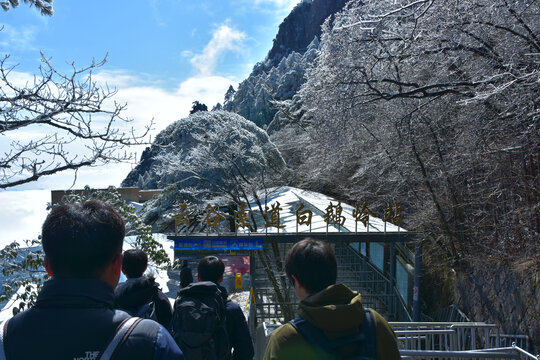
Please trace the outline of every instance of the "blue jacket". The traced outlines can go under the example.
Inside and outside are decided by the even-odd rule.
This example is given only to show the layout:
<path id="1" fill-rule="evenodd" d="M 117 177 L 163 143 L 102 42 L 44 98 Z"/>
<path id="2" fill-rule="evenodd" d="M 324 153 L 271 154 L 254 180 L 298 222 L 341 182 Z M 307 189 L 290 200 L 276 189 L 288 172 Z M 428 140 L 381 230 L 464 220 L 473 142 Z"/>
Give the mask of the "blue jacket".
<path id="1" fill-rule="evenodd" d="M 245 360 L 252 359 L 254 355 L 254 349 L 253 344 L 247 324 L 244 314 L 240 307 L 237 303 L 227 300 L 228 295 L 226 289 L 218 284 L 218 287 L 222 294 L 226 302 L 226 324 L 229 341 L 233 351 L 232 356 L 232 360 Z"/>
<path id="2" fill-rule="evenodd" d="M 34 306 L 10 319 L 4 341 L 4 346 L 7 358 L 21 360 L 40 359 L 71 360 L 75 359 L 92 360 L 103 350 L 113 336 L 117 328 L 129 315 L 121 310 L 114 310 L 114 291 L 108 284 L 99 280 L 87 279 L 53 279 L 46 282 Z M 119 349 L 115 360 L 136 358 L 160 360 L 171 359 L 183 359 L 182 353 L 166 329 L 154 321 L 145 320 L 141 323 L 144 333 L 134 332 Z"/>

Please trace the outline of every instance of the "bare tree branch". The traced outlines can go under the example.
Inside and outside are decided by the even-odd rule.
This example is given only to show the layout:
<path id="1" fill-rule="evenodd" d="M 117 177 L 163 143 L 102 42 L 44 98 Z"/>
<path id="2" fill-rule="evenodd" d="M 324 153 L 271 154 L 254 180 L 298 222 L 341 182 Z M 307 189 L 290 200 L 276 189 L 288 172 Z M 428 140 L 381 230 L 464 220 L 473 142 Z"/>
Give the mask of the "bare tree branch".
<path id="1" fill-rule="evenodd" d="M 34 76 L 33 80 L 23 83 L 15 79 L 15 67 L 8 64 L 9 55 L 0 60 L 0 134 L 10 141 L 9 149 L 0 154 L 0 188 L 8 188 L 37 180 L 41 177 L 67 170 L 74 170 L 86 166 L 129 160 L 132 156 L 126 152 L 129 146 L 143 144 L 153 122 L 138 131 L 128 125 L 132 120 L 122 116 L 127 106 L 113 101 L 116 91 L 99 85 L 92 79 L 92 72 L 105 64 L 106 59 L 91 64 L 86 67 L 78 69 L 72 64 L 72 72 L 67 74 L 60 73 L 42 53 L 42 64 L 39 69 L 39 76 Z M 32 134 L 28 140 L 21 140 L 20 135 L 28 132 Z"/>

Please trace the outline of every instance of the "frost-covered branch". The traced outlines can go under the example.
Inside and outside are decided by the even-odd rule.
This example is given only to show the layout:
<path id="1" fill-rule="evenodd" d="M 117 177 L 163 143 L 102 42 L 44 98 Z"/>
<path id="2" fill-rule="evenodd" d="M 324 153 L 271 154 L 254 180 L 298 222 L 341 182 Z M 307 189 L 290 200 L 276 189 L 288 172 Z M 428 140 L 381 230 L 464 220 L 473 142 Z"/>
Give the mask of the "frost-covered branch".
<path id="1" fill-rule="evenodd" d="M 123 150 L 130 146 L 143 143 L 152 124 L 149 124 L 139 131 L 127 125 L 133 120 L 123 117 L 126 105 L 113 102 L 116 91 L 99 85 L 93 80 L 92 73 L 105 64 L 105 59 L 78 70 L 72 63 L 73 72 L 66 74 L 60 73 L 42 53 L 42 64 L 39 69 L 39 74 L 32 79 L 24 82 L 17 80 L 14 66 L 8 65 L 9 55 L 0 60 L 0 134 L 10 141 L 9 147 L 0 156 L 0 188 L 12 187 L 36 180 L 42 177 L 70 169 L 75 170 L 85 166 L 129 160 L 132 156 Z M 32 136 L 19 136 L 28 131 Z"/>

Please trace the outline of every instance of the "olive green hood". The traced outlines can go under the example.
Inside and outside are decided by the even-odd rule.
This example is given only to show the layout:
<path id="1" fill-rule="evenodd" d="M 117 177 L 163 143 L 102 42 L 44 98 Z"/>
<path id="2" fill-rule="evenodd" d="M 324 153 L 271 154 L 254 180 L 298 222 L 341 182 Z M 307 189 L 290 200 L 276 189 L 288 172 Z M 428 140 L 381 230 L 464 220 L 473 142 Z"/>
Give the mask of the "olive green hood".
<path id="1" fill-rule="evenodd" d="M 343 284 L 332 285 L 321 291 L 308 297 L 300 302 L 298 314 L 303 318 L 314 325 L 322 329 L 327 333 L 344 333 L 353 331 L 357 331 L 364 317 L 364 309 L 361 296 L 358 292 L 353 291 Z"/>

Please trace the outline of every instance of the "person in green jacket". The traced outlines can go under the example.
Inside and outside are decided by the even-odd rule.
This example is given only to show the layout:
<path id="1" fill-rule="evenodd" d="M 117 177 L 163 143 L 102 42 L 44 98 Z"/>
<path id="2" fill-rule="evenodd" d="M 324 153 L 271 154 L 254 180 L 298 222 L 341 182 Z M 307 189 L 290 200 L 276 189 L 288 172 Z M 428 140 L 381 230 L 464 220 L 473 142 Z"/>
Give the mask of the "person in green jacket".
<path id="1" fill-rule="evenodd" d="M 288 252 L 285 259 L 285 270 L 294 287 L 295 292 L 300 301 L 298 312 L 301 319 L 317 328 L 328 339 L 339 339 L 333 342 L 337 343 L 342 339 L 353 337 L 364 331 L 371 331 L 371 334 L 364 334 L 364 338 L 370 339 L 371 344 L 362 344 L 362 341 L 345 342 L 333 352 L 329 352 L 315 342 L 307 339 L 297 331 L 297 326 L 290 322 L 283 325 L 271 334 L 264 357 L 265 360 L 276 359 L 338 359 L 356 356 L 370 357 L 382 360 L 397 360 L 401 358 L 394 333 L 387 321 L 375 311 L 370 309 L 372 316 L 370 320 L 364 320 L 368 316 L 362 304 L 362 297 L 358 292 L 353 291 L 343 284 L 336 284 L 337 274 L 337 260 L 334 252 L 330 245 L 324 242 L 307 238 L 295 244 Z M 371 354 L 365 354 L 366 346 L 371 349 Z M 368 322 L 374 325 L 368 328 Z M 371 330 L 361 330 L 367 328 Z"/>

